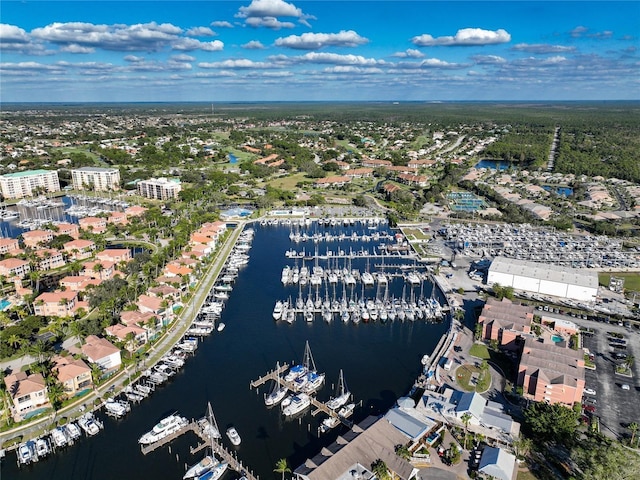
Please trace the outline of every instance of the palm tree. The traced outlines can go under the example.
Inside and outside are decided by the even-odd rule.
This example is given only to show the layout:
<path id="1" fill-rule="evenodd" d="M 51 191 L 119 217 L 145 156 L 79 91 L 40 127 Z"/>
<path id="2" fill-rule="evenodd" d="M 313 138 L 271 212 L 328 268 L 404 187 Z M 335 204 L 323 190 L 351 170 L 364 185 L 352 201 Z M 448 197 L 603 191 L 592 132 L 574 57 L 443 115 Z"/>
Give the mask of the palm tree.
<path id="1" fill-rule="evenodd" d="M 38 340 L 30 346 L 28 350 L 30 354 L 38 359 L 38 363 L 41 364 L 50 359 L 52 355 L 52 350 L 51 345 L 41 340 Z"/>
<path id="2" fill-rule="evenodd" d="M 630 446 L 634 447 L 635 437 L 636 435 L 639 427 L 637 423 L 635 422 L 630 423 L 627 428 L 631 431 L 631 433 Z"/>
<path id="3" fill-rule="evenodd" d="M 371 467 L 372 471 L 376 476 L 379 480 L 386 480 L 390 479 L 389 471 L 387 466 L 383 460 L 377 459 L 372 463 Z"/>
<path id="4" fill-rule="evenodd" d="M 24 338 L 21 337 L 16 334 L 13 334 L 8 337 L 7 342 L 8 344 L 13 346 L 14 349 L 19 349 L 20 347 L 24 342 Z"/>
<path id="5" fill-rule="evenodd" d="M 464 447 L 466 450 L 466 446 L 468 431 L 468 424 L 472 417 L 470 413 L 469 412 L 465 412 L 461 417 L 461 419 L 465 427 Z"/>
<path id="6" fill-rule="evenodd" d="M 288 465 L 288 462 L 286 458 L 282 458 L 276 462 L 276 468 L 272 471 L 283 474 L 282 475 L 282 480 L 284 480 L 285 474 L 286 473 L 290 473 L 291 471 Z"/>
<path id="7" fill-rule="evenodd" d="M 405 460 L 409 460 L 411 457 L 411 453 L 409 449 L 406 445 L 397 445 L 395 449 L 395 451 L 396 455 L 397 455 Z"/>
<path id="8" fill-rule="evenodd" d="M 521 436 L 512 442 L 512 445 L 514 449 L 514 453 L 515 453 L 517 457 L 523 457 L 527 455 L 531 449 L 532 445 L 532 439 L 528 438 L 521 435 Z"/>
<path id="9" fill-rule="evenodd" d="M 49 400 L 55 411 L 59 410 L 66 395 L 63 385 L 56 379 L 52 383 L 48 385 L 48 394 Z"/>

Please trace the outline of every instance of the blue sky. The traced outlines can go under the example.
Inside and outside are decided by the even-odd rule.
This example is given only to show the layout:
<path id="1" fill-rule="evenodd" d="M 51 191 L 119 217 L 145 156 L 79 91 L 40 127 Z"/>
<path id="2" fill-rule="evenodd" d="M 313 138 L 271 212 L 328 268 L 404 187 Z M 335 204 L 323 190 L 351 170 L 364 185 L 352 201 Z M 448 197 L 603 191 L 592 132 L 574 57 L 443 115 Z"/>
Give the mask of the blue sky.
<path id="1" fill-rule="evenodd" d="M 480 100 L 599 100 L 640 99 L 640 1 L 551 1 L 295 1 L 271 0 L 219 1 L 0 1 L 0 101 L 194 101 L 217 102 L 231 101 Z"/>

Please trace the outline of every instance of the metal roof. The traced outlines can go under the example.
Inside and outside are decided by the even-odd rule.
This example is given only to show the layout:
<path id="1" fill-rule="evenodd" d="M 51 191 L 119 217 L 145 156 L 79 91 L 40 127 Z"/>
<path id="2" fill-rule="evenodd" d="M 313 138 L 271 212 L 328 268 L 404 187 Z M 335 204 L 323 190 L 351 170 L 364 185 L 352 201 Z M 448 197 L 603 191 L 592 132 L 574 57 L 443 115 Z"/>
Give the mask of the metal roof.
<path id="1" fill-rule="evenodd" d="M 598 287 L 598 279 L 597 272 L 589 269 L 578 269 L 555 265 L 534 262 L 503 257 L 496 257 L 489 268 L 490 272 L 494 272 L 556 282 L 597 289 Z"/>

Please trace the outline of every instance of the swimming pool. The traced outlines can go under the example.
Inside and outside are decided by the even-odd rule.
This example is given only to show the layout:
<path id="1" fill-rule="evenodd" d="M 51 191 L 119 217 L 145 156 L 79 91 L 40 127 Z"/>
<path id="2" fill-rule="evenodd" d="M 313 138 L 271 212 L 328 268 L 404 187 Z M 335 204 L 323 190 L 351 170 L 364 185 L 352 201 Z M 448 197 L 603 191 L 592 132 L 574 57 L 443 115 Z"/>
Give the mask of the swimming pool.
<path id="1" fill-rule="evenodd" d="M 12 305 L 13 304 L 6 299 L 2 299 L 1 301 L 0 299 L 0 311 L 3 311 Z"/>
<path id="2" fill-rule="evenodd" d="M 564 341 L 564 338 L 558 335 L 553 335 L 551 338 L 551 339 L 554 343 L 558 343 Z"/>

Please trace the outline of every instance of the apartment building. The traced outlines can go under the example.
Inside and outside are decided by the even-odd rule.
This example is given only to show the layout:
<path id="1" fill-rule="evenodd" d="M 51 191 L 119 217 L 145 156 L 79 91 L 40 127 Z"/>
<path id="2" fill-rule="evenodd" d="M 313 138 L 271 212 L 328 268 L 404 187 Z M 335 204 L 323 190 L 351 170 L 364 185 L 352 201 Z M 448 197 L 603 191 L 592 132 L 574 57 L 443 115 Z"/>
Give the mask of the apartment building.
<path id="1" fill-rule="evenodd" d="M 32 196 L 43 193 L 60 191 L 60 185 L 57 171 L 41 170 L 26 171 L 7 174 L 0 176 L 0 190 L 5 199 L 17 199 Z"/>
<path id="2" fill-rule="evenodd" d="M 118 169 L 114 168 L 86 167 L 71 170 L 72 178 L 73 188 L 77 190 L 84 190 L 105 191 L 118 190 L 120 185 L 120 173 Z"/>
<path id="3" fill-rule="evenodd" d="M 181 190 L 181 185 L 179 181 L 162 177 L 163 178 L 151 178 L 147 180 L 143 180 L 137 183 L 137 189 L 139 194 L 144 197 L 154 199 L 165 200 L 178 197 L 178 194 Z"/>

